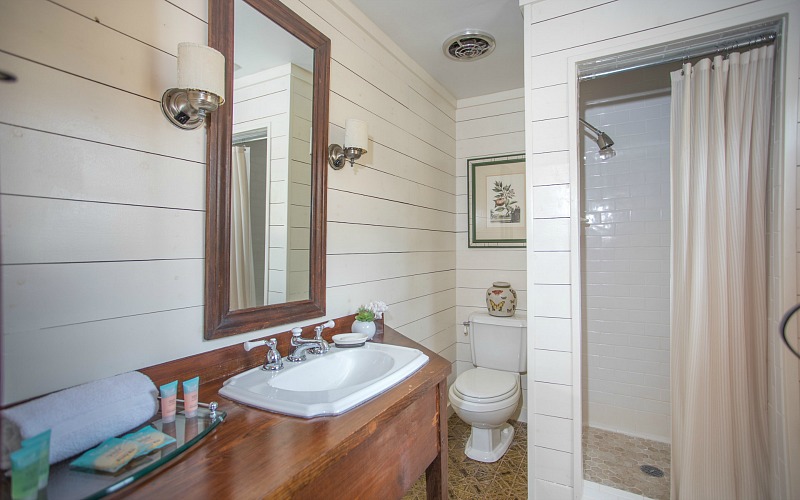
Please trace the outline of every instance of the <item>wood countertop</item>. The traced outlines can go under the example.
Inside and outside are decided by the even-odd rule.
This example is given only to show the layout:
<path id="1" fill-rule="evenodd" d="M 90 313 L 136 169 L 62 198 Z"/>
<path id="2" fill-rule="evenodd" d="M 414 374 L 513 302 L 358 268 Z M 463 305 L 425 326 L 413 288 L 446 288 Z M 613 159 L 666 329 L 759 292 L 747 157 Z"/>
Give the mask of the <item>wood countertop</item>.
<path id="1" fill-rule="evenodd" d="M 200 386 L 200 401 L 218 401 L 219 409 L 228 413 L 225 421 L 194 447 L 151 476 L 120 491 L 115 498 L 166 498 L 181 496 L 197 498 L 376 498 L 399 497 L 427 468 L 430 498 L 446 498 L 446 435 L 447 378 L 452 366 L 447 360 L 387 327 L 374 338 L 376 342 L 413 347 L 421 350 L 431 358 L 420 370 L 383 394 L 339 416 L 307 419 L 282 415 L 249 407 L 224 398 L 217 393 L 224 379 L 212 380 Z M 143 370 L 158 384 L 161 378 L 185 371 L 178 361 Z M 407 451 L 401 451 L 406 441 L 412 442 L 417 434 L 427 445 L 409 444 Z"/>

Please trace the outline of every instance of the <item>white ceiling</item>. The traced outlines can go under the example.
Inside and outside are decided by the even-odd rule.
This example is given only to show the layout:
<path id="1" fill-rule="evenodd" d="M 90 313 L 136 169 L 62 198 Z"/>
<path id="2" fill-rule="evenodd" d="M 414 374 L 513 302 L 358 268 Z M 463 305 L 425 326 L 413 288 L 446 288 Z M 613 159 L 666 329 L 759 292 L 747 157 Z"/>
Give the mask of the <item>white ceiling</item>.
<path id="1" fill-rule="evenodd" d="M 350 0 L 414 60 L 458 99 L 461 99 L 523 87 L 523 19 L 518 0 Z M 480 60 L 468 62 L 454 61 L 445 57 L 442 47 L 444 41 L 452 35 L 468 29 L 486 31 L 495 38 L 497 45 L 493 53 Z"/>

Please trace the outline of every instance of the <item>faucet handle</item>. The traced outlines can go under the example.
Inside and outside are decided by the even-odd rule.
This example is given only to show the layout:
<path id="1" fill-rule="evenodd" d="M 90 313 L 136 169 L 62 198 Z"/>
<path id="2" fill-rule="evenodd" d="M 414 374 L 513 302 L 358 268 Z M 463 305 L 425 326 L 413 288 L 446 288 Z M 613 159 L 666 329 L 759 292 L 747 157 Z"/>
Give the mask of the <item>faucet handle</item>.
<path id="1" fill-rule="evenodd" d="M 335 326 L 335 324 L 333 320 L 329 320 L 323 324 L 316 326 L 314 330 L 315 332 L 315 339 L 320 340 L 322 339 L 322 333 L 325 328 L 331 328 Z"/>
<path id="2" fill-rule="evenodd" d="M 266 355 L 265 361 L 262 369 L 269 370 L 279 370 L 283 368 L 282 358 L 277 348 L 277 339 L 272 338 L 265 342 L 269 349 Z"/>
<path id="3" fill-rule="evenodd" d="M 315 331 L 315 335 L 314 339 L 319 342 L 319 346 L 309 350 L 313 354 L 323 354 L 328 352 L 330 348 L 328 342 L 323 339 L 322 333 L 325 328 L 331 328 L 336 325 L 333 320 L 329 320 L 323 324 L 316 326 L 314 330 Z"/>
<path id="4" fill-rule="evenodd" d="M 247 341 L 243 343 L 244 349 L 248 352 L 254 348 L 266 345 L 268 345 L 268 341 L 265 339 L 260 339 L 262 340 L 251 341 Z"/>
<path id="5" fill-rule="evenodd" d="M 302 334 L 302 328 L 296 327 L 291 329 L 292 336 L 291 343 L 292 348 L 289 353 L 286 359 L 290 362 L 299 362 L 303 361 L 307 358 L 301 349 L 299 355 L 297 353 L 299 345 L 300 347 L 304 342 L 301 336 Z"/>

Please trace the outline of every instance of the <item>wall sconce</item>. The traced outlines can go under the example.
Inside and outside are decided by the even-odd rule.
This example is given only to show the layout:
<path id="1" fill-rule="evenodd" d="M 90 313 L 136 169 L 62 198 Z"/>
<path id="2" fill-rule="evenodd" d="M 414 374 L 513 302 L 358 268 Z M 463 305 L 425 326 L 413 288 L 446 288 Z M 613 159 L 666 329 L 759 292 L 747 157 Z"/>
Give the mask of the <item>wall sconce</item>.
<path id="1" fill-rule="evenodd" d="M 173 125 L 186 130 L 195 129 L 203 124 L 207 114 L 216 110 L 225 100 L 225 58 L 220 52 L 203 44 L 184 42 L 178 44 L 178 88 L 170 88 L 163 94 L 161 106 L 164 114 Z"/>
<path id="2" fill-rule="evenodd" d="M 329 163 L 332 168 L 336 170 L 343 168 L 345 160 L 349 160 L 353 168 L 354 161 L 358 159 L 367 152 L 366 148 L 368 141 L 368 130 L 367 123 L 361 120 L 355 119 L 347 119 L 345 125 L 345 134 L 344 147 L 334 144 L 329 145 Z"/>

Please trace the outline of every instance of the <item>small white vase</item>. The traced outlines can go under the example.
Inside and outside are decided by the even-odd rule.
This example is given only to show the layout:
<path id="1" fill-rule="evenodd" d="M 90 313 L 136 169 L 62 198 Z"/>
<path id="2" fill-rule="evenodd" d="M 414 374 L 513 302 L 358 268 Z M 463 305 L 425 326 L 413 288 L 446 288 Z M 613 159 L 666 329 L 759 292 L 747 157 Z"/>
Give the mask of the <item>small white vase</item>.
<path id="1" fill-rule="evenodd" d="M 376 332 L 376 326 L 374 321 L 364 322 L 356 320 L 352 325 L 351 330 L 354 333 L 359 333 L 367 335 L 368 339 L 372 339 Z"/>

